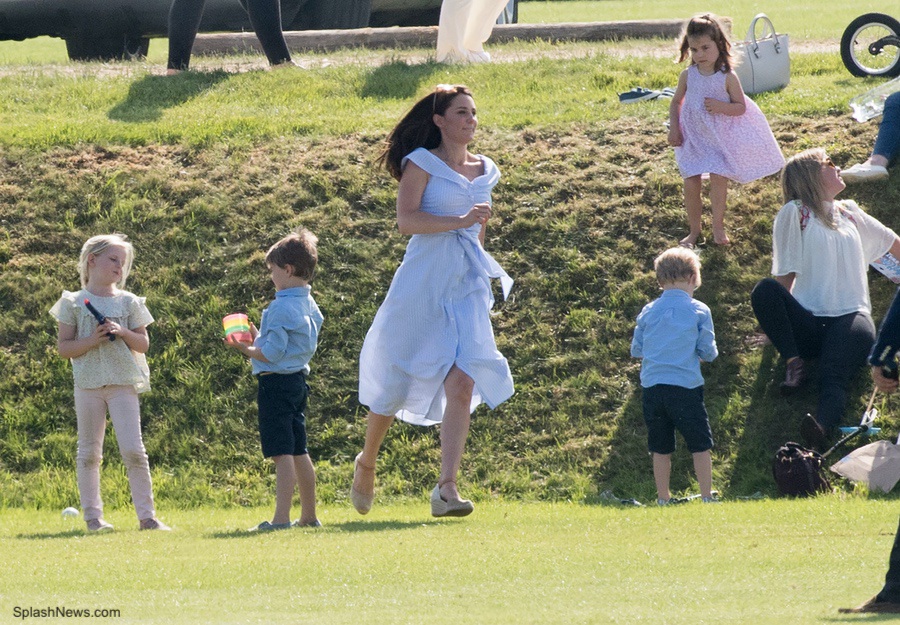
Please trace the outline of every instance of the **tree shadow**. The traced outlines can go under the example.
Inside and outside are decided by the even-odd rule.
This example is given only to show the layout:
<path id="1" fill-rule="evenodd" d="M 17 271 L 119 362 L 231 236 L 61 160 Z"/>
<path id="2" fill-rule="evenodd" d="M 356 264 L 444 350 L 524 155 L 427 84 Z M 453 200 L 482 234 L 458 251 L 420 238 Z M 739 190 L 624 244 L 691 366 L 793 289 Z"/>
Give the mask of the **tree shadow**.
<path id="1" fill-rule="evenodd" d="M 231 76 L 226 71 L 218 70 L 210 72 L 185 72 L 172 76 L 149 75 L 133 82 L 125 99 L 110 109 L 108 117 L 113 120 L 131 123 L 149 122 L 158 120 L 166 109 L 178 106 L 213 88 Z"/>

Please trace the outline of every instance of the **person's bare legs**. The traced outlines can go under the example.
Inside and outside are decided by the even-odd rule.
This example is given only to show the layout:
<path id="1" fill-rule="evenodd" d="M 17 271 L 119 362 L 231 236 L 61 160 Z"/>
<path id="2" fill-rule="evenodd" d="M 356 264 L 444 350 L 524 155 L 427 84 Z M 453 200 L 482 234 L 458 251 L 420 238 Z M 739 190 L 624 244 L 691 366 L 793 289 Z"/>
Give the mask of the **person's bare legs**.
<path id="1" fill-rule="evenodd" d="M 728 179 L 722 176 L 715 174 L 710 174 L 710 198 L 712 217 L 712 225 L 714 241 L 717 245 L 730 245 L 730 240 L 726 231 L 724 220 L 726 207 L 728 184 Z"/>
<path id="2" fill-rule="evenodd" d="M 316 476 L 314 466 L 308 454 L 297 456 L 293 456 L 297 486 L 299 491 L 301 506 L 301 513 L 299 521 L 300 525 L 311 525 L 317 521 L 316 508 Z"/>
<path id="3" fill-rule="evenodd" d="M 364 448 L 357 458 L 357 469 L 354 473 L 352 489 L 363 495 L 370 496 L 374 494 L 375 470 L 378 454 L 386 434 L 394 420 L 394 416 L 382 415 L 370 411 L 367 416 L 367 423 Z"/>
<path id="4" fill-rule="evenodd" d="M 294 489 L 297 482 L 293 455 L 279 455 L 272 458 L 275 464 L 276 474 L 276 507 L 272 522 L 273 525 L 290 523 L 290 513 Z"/>
<path id="5" fill-rule="evenodd" d="M 652 455 L 654 479 L 659 499 L 667 501 L 671 498 L 671 494 L 669 490 L 671 467 L 671 454 L 661 454 L 653 452 Z"/>
<path id="6" fill-rule="evenodd" d="M 701 175 L 684 178 L 684 203 L 690 231 L 688 235 L 679 241 L 681 245 L 690 246 L 695 245 L 701 233 L 702 227 L 702 197 L 701 193 L 702 185 Z"/>
<path id="7" fill-rule="evenodd" d="M 711 452 L 708 450 L 703 452 L 699 452 L 692 454 L 694 468 L 702 498 L 711 498 L 712 494 L 712 475 Z"/>
<path id="8" fill-rule="evenodd" d="M 438 484 L 442 498 L 448 501 L 460 499 L 456 481 L 471 421 L 470 405 L 474 388 L 474 380 L 454 365 L 444 381 L 444 389 L 447 400 L 440 431 L 441 449 L 441 470 Z"/>

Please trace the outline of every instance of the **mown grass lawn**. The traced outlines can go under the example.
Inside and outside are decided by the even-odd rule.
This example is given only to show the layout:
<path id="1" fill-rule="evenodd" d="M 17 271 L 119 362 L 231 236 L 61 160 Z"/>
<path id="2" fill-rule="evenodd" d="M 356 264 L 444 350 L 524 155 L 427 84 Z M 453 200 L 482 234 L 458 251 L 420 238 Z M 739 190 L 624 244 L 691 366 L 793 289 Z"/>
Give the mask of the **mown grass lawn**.
<path id="1" fill-rule="evenodd" d="M 895 504 L 832 497 L 803 501 L 752 501 L 705 505 L 694 503 L 669 508 L 490 502 L 479 506 L 474 515 L 464 520 L 432 520 L 423 499 L 376 508 L 364 519 L 345 506 L 325 506 L 322 511 L 323 528 L 256 535 L 242 531 L 270 514 L 268 509 L 165 511 L 164 518 L 177 528 L 172 534 L 137 532 L 132 512 L 122 511 L 107 516 L 119 529 L 106 535 L 84 535 L 81 521 L 61 519 L 58 511 L 8 510 L 0 512 L 0 551 L 14 558 L 0 570 L 0 622 L 12 622 L 15 608 L 63 607 L 122 610 L 116 623 L 181 623 L 452 624 L 461 622 L 483 624 L 635 623 L 775 625 L 795 623 L 871 622 L 871 618 L 838 616 L 836 608 L 860 603 L 880 588 L 898 516 Z M 64 619 L 36 619 L 23 622 L 72 622 Z"/>

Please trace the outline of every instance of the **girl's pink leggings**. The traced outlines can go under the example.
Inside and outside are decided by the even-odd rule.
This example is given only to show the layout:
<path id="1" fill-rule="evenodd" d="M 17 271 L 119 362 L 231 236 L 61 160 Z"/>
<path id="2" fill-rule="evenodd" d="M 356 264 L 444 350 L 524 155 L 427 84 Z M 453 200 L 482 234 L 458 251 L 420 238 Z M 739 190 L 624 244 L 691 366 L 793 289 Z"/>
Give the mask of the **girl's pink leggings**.
<path id="1" fill-rule="evenodd" d="M 130 385 L 110 385 L 93 389 L 75 389 L 75 402 L 78 438 L 77 464 L 77 477 L 82 509 L 86 521 L 102 517 L 103 505 L 100 494 L 100 468 L 106 425 L 107 410 L 115 430 L 118 445 L 127 471 L 133 501 L 139 520 L 154 518 L 155 513 L 148 459 L 141 437 L 139 399 L 134 387 Z"/>

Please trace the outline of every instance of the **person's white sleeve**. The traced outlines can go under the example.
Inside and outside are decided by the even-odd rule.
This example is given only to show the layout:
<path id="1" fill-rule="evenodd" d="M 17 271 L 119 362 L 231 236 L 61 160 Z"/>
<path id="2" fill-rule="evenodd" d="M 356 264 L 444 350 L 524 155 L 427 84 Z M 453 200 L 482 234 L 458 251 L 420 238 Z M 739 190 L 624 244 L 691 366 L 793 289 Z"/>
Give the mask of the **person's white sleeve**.
<path id="1" fill-rule="evenodd" d="M 853 201 L 843 201 L 842 206 L 847 215 L 851 216 L 859 232 L 863 248 L 864 259 L 868 262 L 872 262 L 884 256 L 892 246 L 897 236 L 894 231 L 866 213 Z"/>
<path id="2" fill-rule="evenodd" d="M 792 201 L 784 205 L 776 215 L 773 227 L 772 248 L 772 276 L 782 276 L 792 273 L 801 274 L 803 254 L 803 242 L 800 224 L 799 202 Z"/>

